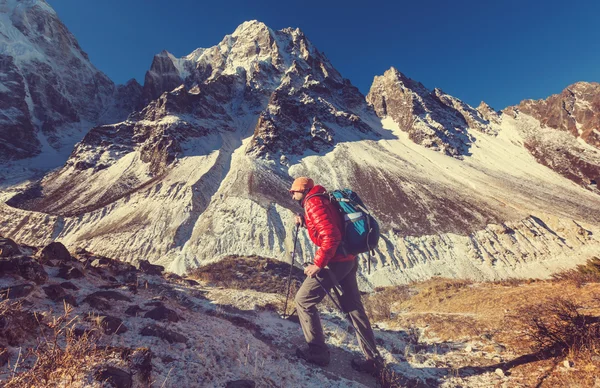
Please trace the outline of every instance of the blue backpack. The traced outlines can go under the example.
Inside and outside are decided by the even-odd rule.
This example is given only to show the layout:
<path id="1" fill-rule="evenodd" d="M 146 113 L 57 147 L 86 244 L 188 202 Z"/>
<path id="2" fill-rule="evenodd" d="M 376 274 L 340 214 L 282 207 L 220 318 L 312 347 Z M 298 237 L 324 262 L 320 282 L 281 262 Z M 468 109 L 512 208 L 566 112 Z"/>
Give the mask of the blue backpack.
<path id="1" fill-rule="evenodd" d="M 380 234 L 378 223 L 366 208 L 363 202 L 357 194 L 349 189 L 343 189 L 324 193 L 319 195 L 328 197 L 332 203 L 336 205 L 344 220 L 343 241 L 343 248 L 346 254 L 350 254 L 357 255 L 363 253 L 367 253 L 372 254 L 377 246 Z M 369 274 L 370 272 L 370 254 L 368 261 Z"/>

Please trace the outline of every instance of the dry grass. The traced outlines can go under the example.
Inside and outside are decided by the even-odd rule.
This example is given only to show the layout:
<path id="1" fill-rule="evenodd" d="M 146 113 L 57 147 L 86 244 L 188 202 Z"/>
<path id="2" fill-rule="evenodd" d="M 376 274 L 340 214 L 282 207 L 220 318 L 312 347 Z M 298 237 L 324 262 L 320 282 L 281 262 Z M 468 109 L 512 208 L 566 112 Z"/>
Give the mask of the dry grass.
<path id="1" fill-rule="evenodd" d="M 366 312 L 369 318 L 372 322 L 383 321 L 391 319 L 394 305 L 399 302 L 410 298 L 410 288 L 404 284 L 403 286 L 387 287 L 380 287 L 376 288 L 374 293 L 363 295 L 362 300 Z"/>
<path id="2" fill-rule="evenodd" d="M 586 314 L 582 305 L 562 297 L 554 297 L 537 304 L 518 310 L 513 317 L 514 322 L 519 324 L 525 338 L 531 345 L 531 350 L 535 352 L 552 352 L 561 355 L 587 353 L 600 355 L 600 317 Z M 595 307 L 600 308 L 597 298 Z"/>
<path id="3" fill-rule="evenodd" d="M 503 345 L 513 354 L 514 360 L 521 358 L 526 361 L 511 363 L 513 359 L 507 359 L 505 367 L 511 374 L 511 382 L 518 386 L 561 387 L 590 387 L 600 383 L 600 378 L 596 377 L 600 371 L 600 283 L 588 283 L 581 285 L 568 279 L 547 281 L 518 280 L 478 283 L 465 281 L 435 278 L 424 282 L 410 284 L 407 297 L 396 300 L 385 296 L 389 293 L 393 293 L 394 287 L 377 291 L 390 309 L 391 318 L 387 319 L 389 325 L 402 330 L 413 326 L 426 328 L 422 336 L 438 341 L 461 343 L 466 340 L 482 341 L 489 344 L 490 352 L 494 352 L 495 344 Z M 485 368 L 492 362 L 465 357 L 466 366 L 473 366 L 473 362 Z M 569 369 L 562 365 L 566 358 L 575 365 Z M 387 317 L 387 307 L 379 308 L 383 315 Z M 554 354 L 544 353 L 548 348 L 554 348 Z"/>
<path id="4" fill-rule="evenodd" d="M 5 346 L 17 346 L 27 339 L 32 337 L 37 330 L 39 317 L 35 313 L 25 310 L 21 301 L 13 302 L 8 300 L 0 302 L 0 345 Z"/>
<path id="5" fill-rule="evenodd" d="M 4 387 L 48 387 L 62 385 L 70 386 L 75 383 L 81 381 L 90 367 L 101 361 L 103 357 L 96 348 L 97 337 L 85 333 L 80 337 L 74 336 L 73 323 L 76 317 L 71 318 L 72 308 L 65 304 L 63 314 L 52 318 L 52 320 L 47 322 L 37 319 L 38 330 L 37 345 L 18 358 L 15 364 L 9 367 L 12 372 L 11 377 L 5 381 Z"/>
<path id="6" fill-rule="evenodd" d="M 563 282 L 565 281 L 573 283 L 577 287 L 581 287 L 587 283 L 596 283 L 600 282 L 600 259 L 596 257 L 591 257 L 584 265 L 578 265 L 573 269 L 566 270 L 552 275 L 552 279 L 559 282 Z"/>
<path id="7" fill-rule="evenodd" d="M 251 289 L 257 291 L 271 293 L 285 294 L 287 287 L 287 280 L 290 269 L 290 264 L 276 260 L 254 256 L 247 257 L 241 256 L 229 256 L 221 261 L 197 268 L 188 273 L 188 277 L 206 282 L 218 287 L 238 289 Z M 303 271 L 295 266 L 292 275 L 292 281 L 297 289 L 304 278 Z"/>

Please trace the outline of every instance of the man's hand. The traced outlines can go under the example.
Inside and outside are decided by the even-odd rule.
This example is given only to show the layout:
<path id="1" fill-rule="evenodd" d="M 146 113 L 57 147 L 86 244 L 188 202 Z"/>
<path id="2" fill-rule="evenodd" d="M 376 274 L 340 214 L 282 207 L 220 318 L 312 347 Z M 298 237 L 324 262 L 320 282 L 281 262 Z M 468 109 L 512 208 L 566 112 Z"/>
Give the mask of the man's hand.
<path id="1" fill-rule="evenodd" d="M 304 274 L 312 278 L 316 276 L 321 269 L 321 268 L 313 264 L 312 264 L 308 266 L 307 266 L 304 271 Z"/>
<path id="2" fill-rule="evenodd" d="M 296 214 L 294 220 L 296 226 L 304 226 L 304 219 L 302 215 Z"/>

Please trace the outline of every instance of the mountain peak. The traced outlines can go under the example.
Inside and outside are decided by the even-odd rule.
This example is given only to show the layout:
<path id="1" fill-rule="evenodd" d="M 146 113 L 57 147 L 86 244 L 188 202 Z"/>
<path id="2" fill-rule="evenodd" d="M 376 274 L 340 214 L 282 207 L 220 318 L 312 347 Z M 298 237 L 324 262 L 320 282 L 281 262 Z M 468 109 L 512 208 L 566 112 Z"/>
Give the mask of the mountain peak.
<path id="1" fill-rule="evenodd" d="M 264 23 L 257 20 L 249 20 L 251 21 L 246 21 L 239 25 L 233 33 L 232 36 L 237 36 L 242 34 L 255 33 L 260 31 L 264 31 L 271 32 L 272 30 Z"/>
<path id="2" fill-rule="evenodd" d="M 29 9 L 37 6 L 45 11 L 50 13 L 56 16 L 56 12 L 52 8 L 46 1 L 42 0 L 0 0 L 0 13 L 5 13 L 7 14 L 18 9 Z"/>

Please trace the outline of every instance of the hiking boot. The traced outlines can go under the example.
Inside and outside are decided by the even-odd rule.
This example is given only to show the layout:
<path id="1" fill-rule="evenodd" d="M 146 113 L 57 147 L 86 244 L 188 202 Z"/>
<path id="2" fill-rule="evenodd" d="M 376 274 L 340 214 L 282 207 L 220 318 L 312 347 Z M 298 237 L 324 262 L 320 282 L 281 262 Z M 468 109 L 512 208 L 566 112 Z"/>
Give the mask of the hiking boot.
<path id="1" fill-rule="evenodd" d="M 324 349 L 320 347 L 314 346 L 307 346 L 309 347 L 299 348 L 296 349 L 296 356 L 310 363 L 325 367 L 329 364 L 330 360 L 330 354 L 328 349 Z"/>
<path id="2" fill-rule="evenodd" d="M 383 367 L 383 360 L 380 356 L 374 359 L 365 359 L 361 357 L 356 358 L 352 359 L 351 364 L 352 368 L 357 371 L 364 373 L 370 374 L 374 376 L 378 375 Z"/>

